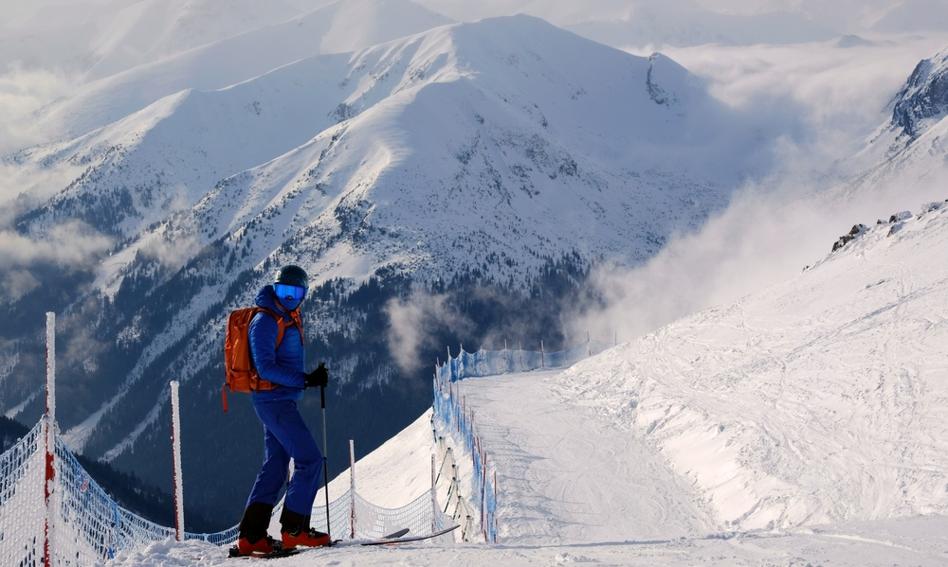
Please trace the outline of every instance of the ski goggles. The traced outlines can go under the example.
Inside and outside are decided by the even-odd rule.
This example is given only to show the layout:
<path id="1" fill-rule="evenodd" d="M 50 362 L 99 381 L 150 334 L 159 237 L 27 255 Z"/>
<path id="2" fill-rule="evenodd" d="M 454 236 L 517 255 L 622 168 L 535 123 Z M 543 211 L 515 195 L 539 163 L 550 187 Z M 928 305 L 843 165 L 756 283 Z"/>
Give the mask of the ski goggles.
<path id="1" fill-rule="evenodd" d="M 297 302 L 302 301 L 306 294 L 306 289 L 302 287 L 292 285 L 276 283 L 274 286 L 275 293 L 278 298 L 284 300 L 289 300 Z"/>

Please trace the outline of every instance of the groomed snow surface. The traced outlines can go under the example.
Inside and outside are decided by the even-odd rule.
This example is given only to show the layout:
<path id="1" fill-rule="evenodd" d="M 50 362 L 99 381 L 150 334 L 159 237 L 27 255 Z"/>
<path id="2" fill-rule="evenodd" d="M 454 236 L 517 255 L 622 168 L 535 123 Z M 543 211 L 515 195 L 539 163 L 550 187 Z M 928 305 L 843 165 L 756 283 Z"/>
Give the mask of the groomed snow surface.
<path id="1" fill-rule="evenodd" d="M 728 306 L 705 311 L 562 371 L 546 371 L 464 380 L 460 387 L 497 471 L 499 546 L 409 544 L 391 549 L 337 548 L 275 561 L 279 565 L 302 566 L 325 560 L 339 565 L 550 565 L 570 563 L 645 565 L 948 565 L 948 203 L 938 203 L 915 216 L 901 215 L 875 226 L 794 279 Z M 405 502 L 426 488 L 432 437 L 428 414 L 358 464 L 361 491 L 398 505 L 392 495 L 404 489 Z M 116 561 L 125 565 L 211 565 L 240 563 L 225 558 L 221 549 L 198 543 L 179 544 L 159 544 Z"/>

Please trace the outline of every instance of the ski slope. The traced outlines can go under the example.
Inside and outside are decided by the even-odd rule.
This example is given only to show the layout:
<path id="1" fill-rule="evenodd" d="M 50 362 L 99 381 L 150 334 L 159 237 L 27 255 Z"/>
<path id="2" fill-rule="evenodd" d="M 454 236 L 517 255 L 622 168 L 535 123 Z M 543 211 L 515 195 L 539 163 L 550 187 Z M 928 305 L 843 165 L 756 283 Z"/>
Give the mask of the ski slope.
<path id="1" fill-rule="evenodd" d="M 525 544 L 552 544 L 672 538 L 701 535 L 711 530 L 711 523 L 691 488 L 662 461 L 661 457 L 639 438 L 630 435 L 587 408 L 560 399 L 553 391 L 560 379 L 561 371 L 540 371 L 485 378 L 471 378 L 461 382 L 461 394 L 474 412 L 479 434 L 497 470 L 498 482 L 498 539 L 503 542 Z"/>
<path id="2" fill-rule="evenodd" d="M 742 530 L 781 528 L 928 514 L 948 514 L 948 203 L 934 203 L 917 214 L 905 213 L 868 228 L 856 239 L 791 280 L 728 305 L 702 312 L 578 365 L 563 375 L 556 387 L 564 401 L 575 399 L 608 417 L 615 427 L 648 440 L 676 470 L 697 488 L 722 526 Z"/>

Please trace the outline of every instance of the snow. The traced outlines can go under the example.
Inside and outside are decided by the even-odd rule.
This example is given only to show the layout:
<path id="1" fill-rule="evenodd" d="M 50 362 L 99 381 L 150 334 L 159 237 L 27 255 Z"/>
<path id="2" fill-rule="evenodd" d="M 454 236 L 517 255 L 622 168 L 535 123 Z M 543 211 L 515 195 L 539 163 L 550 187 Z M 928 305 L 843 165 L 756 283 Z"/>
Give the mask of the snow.
<path id="1" fill-rule="evenodd" d="M 941 516 L 851 525 L 831 530 L 803 530 L 791 533 L 761 533 L 727 536 L 649 541 L 624 540 L 582 545 L 468 545 L 442 546 L 411 544 L 390 548 L 347 547 L 307 552 L 297 557 L 271 560 L 268 564 L 289 567 L 308 567 L 319 561 L 348 566 L 401 565 L 441 567 L 445 565 L 541 565 L 545 566 L 573 564 L 688 567 L 696 565 L 747 566 L 773 565 L 778 566 L 830 565 L 848 567 L 864 567 L 901 565 L 940 566 L 948 562 L 948 522 Z M 230 565 L 247 565 L 247 559 L 226 559 L 224 550 L 201 542 L 178 544 L 165 542 L 153 544 L 143 550 L 121 555 L 109 564 L 117 566 L 160 567 Z"/>
<path id="2" fill-rule="evenodd" d="M 280 12 L 267 5 L 268 17 L 257 22 L 251 29 L 214 40 L 208 35 L 206 45 L 180 50 L 171 56 L 150 58 L 147 63 L 133 66 L 121 72 L 103 74 L 101 79 L 84 84 L 76 93 L 42 110 L 42 124 L 51 135 L 77 136 L 111 123 L 143 108 L 166 96 L 188 89 L 205 91 L 219 89 L 251 79 L 298 60 L 322 54 L 350 52 L 449 23 L 448 19 L 428 11 L 407 0 L 345 0 L 284 20 L 273 21 L 273 15 Z M 226 13 L 243 14 L 251 20 L 254 11 L 239 6 L 229 8 Z M 174 13 L 162 4 L 161 11 L 168 14 Z M 228 27 L 235 31 L 241 27 Z"/>
<path id="3" fill-rule="evenodd" d="M 356 443 L 356 470 L 357 492 L 372 504 L 386 508 L 397 508 L 410 502 L 431 488 L 430 457 L 435 452 L 430 409 L 398 434 L 367 455 L 359 457 L 359 447 Z M 350 479 L 348 468 L 333 479 L 329 485 L 331 501 L 340 496 L 349 488 Z M 324 502 L 324 492 L 321 488 L 316 499 L 317 503 Z"/>
<path id="4" fill-rule="evenodd" d="M 823 523 L 948 513 L 948 345 L 948 216 L 944 207 L 906 221 L 880 224 L 793 280 L 748 297 L 735 304 L 699 313 L 581 364 L 564 373 L 556 387 L 564 401 L 574 399 L 612 419 L 615 426 L 648 440 L 662 454 L 673 470 L 693 484 L 722 527 L 735 529 L 786 528 Z"/>
<path id="5" fill-rule="evenodd" d="M 262 4 L 253 0 L 230 0 L 226 10 L 222 10 L 219 0 L 141 0 L 116 11 L 93 45 L 95 63 L 88 72 L 90 78 L 105 77 L 137 66 L 145 62 L 158 59 L 197 47 L 223 40 L 259 27 L 284 21 L 298 14 L 299 10 L 290 2 L 279 0 Z"/>
<path id="6" fill-rule="evenodd" d="M 725 185 L 737 179 L 741 166 L 726 165 L 719 152 L 758 144 L 730 129 L 731 112 L 713 102 L 699 82 L 668 58 L 641 59 L 580 39 L 537 20 L 519 17 L 441 28 L 353 55 L 345 71 L 310 87 L 307 92 L 327 93 L 330 108 L 312 114 L 336 116 L 339 125 L 319 124 L 316 136 L 295 149 L 220 182 L 184 219 L 172 219 L 168 225 L 185 232 L 187 223 L 203 228 L 205 242 L 228 234 L 235 247 L 255 236 L 253 257 L 260 259 L 290 238 L 316 252 L 314 271 L 328 278 L 353 276 L 339 269 L 337 247 L 355 248 L 360 257 L 370 258 L 375 268 L 397 264 L 413 272 L 422 264 L 434 275 L 433 260 L 451 272 L 467 268 L 471 256 L 485 256 L 499 249 L 514 262 L 535 265 L 544 257 L 556 257 L 578 248 L 585 255 L 642 253 L 627 244 L 633 234 L 668 232 L 668 224 L 691 224 L 724 199 Z M 266 86 L 276 80 L 273 73 L 234 88 L 268 92 L 259 98 L 264 108 L 282 105 L 285 96 Z M 275 73 L 287 77 L 309 76 L 315 60 L 290 65 Z M 358 215 L 368 223 L 367 234 L 354 238 L 344 220 Z M 434 235 L 445 234 L 450 225 L 459 238 L 448 241 Z M 254 218 L 267 217 L 267 231 L 254 227 Z M 556 217 L 561 210 L 573 211 L 567 219 Z M 613 97 L 615 92 L 628 93 L 622 102 Z M 584 63 L 591 59 L 601 63 L 594 69 Z"/>
<path id="7" fill-rule="evenodd" d="M 677 476 L 647 444 L 582 406 L 561 399 L 553 392 L 560 380 L 559 371 L 542 371 L 487 378 L 472 378 L 461 382 L 461 394 L 474 413 L 478 432 L 498 475 L 498 540 L 506 544 L 556 544 L 610 541 L 664 539 L 698 535 L 708 532 L 712 525 L 690 486 Z"/>

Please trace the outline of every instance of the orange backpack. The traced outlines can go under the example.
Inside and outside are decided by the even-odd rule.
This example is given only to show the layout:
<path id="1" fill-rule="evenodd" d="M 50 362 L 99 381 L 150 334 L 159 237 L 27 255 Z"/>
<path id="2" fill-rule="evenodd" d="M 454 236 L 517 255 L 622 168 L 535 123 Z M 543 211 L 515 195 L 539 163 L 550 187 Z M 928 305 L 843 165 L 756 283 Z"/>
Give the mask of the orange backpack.
<path id="1" fill-rule="evenodd" d="M 278 331 L 274 349 L 280 346 L 287 328 L 293 326 L 297 327 L 302 339 L 303 333 L 302 325 L 298 310 L 290 313 L 292 321 L 288 322 L 272 310 L 260 307 L 250 307 L 233 310 L 229 316 L 224 341 L 225 372 L 226 378 L 221 390 L 223 411 L 228 412 L 227 391 L 243 393 L 271 390 L 275 388 L 275 384 L 260 377 L 252 361 L 249 342 L 249 326 L 255 315 L 261 312 L 268 313 L 277 321 Z"/>

